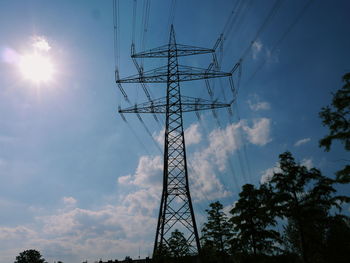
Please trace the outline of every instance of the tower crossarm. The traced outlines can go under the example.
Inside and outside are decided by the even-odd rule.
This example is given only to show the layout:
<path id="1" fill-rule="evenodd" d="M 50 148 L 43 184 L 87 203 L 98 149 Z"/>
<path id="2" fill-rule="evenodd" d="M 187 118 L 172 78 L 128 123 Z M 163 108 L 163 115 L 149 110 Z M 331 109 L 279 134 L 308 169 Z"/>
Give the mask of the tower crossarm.
<path id="1" fill-rule="evenodd" d="M 232 73 L 228 72 L 224 72 L 215 70 L 210 70 L 202 68 L 193 67 L 189 66 L 179 65 L 177 74 L 178 76 L 178 81 L 189 81 L 196 80 L 213 78 L 226 77 L 232 76 Z M 134 75 L 124 78 L 120 79 L 116 78 L 116 83 L 167 83 L 168 79 L 168 66 L 164 66 L 149 71 L 143 72 L 143 75 L 138 74 Z"/>
<path id="2" fill-rule="evenodd" d="M 159 47 L 133 54 L 132 54 L 131 58 L 168 58 L 168 54 L 170 49 L 177 52 L 177 56 L 187 56 L 194 55 L 212 53 L 216 50 L 205 48 L 192 46 L 180 44 L 176 44 L 173 48 L 167 44 Z"/>
<path id="3" fill-rule="evenodd" d="M 181 96 L 181 102 L 182 112 L 187 112 L 205 110 L 220 108 L 230 107 L 231 103 L 225 103 L 216 101 L 216 100 L 212 101 L 204 99 L 185 96 Z M 119 113 L 166 113 L 166 105 L 167 105 L 165 97 L 153 100 L 130 107 L 123 109 L 119 109 Z"/>

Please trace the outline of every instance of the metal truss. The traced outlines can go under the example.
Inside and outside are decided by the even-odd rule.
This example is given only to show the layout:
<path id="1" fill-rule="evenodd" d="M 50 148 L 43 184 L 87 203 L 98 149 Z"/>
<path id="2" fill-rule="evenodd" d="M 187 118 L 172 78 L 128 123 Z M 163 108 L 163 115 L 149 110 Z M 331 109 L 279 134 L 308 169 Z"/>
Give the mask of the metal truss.
<path id="1" fill-rule="evenodd" d="M 189 112 L 202 110 L 206 110 L 218 108 L 230 107 L 230 103 L 226 103 L 196 98 L 185 96 L 181 96 L 182 112 Z M 144 103 L 138 104 L 133 107 L 129 107 L 119 111 L 119 113 L 166 113 L 167 108 L 167 104 L 166 97 L 153 100 Z"/>
<path id="2" fill-rule="evenodd" d="M 178 70 L 177 75 L 178 81 L 188 81 L 204 79 L 223 77 L 228 77 L 232 75 L 231 73 L 224 72 L 193 67 L 181 65 L 178 65 Z M 164 66 L 155 69 L 134 75 L 121 79 L 116 78 L 117 83 L 168 83 L 168 66 Z"/>
<path id="3" fill-rule="evenodd" d="M 183 232 L 185 238 L 190 251 L 193 255 L 199 253 L 200 249 L 200 243 L 192 203 L 189 186 L 182 112 L 186 112 L 220 108 L 226 107 L 230 107 L 231 103 L 225 103 L 212 100 L 182 96 L 180 90 L 180 82 L 221 77 L 231 77 L 233 72 L 224 72 L 216 70 L 212 70 L 213 65 L 206 69 L 184 66 L 178 64 L 178 57 L 209 53 L 213 53 L 215 49 L 209 49 L 177 44 L 175 38 L 175 34 L 173 26 L 171 26 L 169 43 L 160 47 L 137 53 L 134 52 L 134 47 L 132 46 L 132 52 L 131 56 L 137 68 L 138 74 L 125 78 L 120 79 L 118 71 L 116 74 L 116 81 L 120 87 L 122 83 L 167 83 L 167 90 L 166 97 L 152 100 L 147 95 L 148 101 L 128 108 L 123 109 L 119 108 L 119 112 L 123 115 L 125 113 L 136 113 L 138 117 L 140 113 L 162 113 L 166 115 L 165 129 L 163 183 L 163 187 L 155 239 L 153 255 L 159 254 L 163 248 L 169 246 L 169 239 L 173 230 L 178 229 Z M 159 68 L 144 72 L 142 67 L 136 62 L 135 58 L 167 58 L 167 65 Z"/>
<path id="4" fill-rule="evenodd" d="M 187 56 L 201 54 L 212 53 L 216 51 L 214 49 L 210 49 L 191 46 L 187 45 L 177 44 L 175 48 L 174 49 L 176 52 L 178 57 L 183 56 Z M 132 58 L 167 58 L 168 56 L 169 46 L 168 44 L 150 50 L 137 53 L 132 55 Z"/>

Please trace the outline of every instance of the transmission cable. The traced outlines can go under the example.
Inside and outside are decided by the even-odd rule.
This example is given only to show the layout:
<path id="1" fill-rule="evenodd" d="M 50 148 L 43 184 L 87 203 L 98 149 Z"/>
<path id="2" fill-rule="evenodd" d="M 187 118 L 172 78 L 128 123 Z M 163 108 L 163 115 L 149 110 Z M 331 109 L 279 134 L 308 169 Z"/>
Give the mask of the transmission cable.
<path id="1" fill-rule="evenodd" d="M 275 52 L 277 48 L 284 40 L 287 36 L 293 29 L 295 26 L 304 15 L 310 6 L 313 2 L 313 0 L 309 0 L 303 7 L 296 17 L 292 22 L 287 28 L 286 30 L 278 40 L 270 51 L 271 56 L 274 52 Z M 254 72 L 251 76 L 245 83 L 245 84 L 251 81 L 256 75 L 264 66 L 267 62 L 267 61 L 266 57 L 263 61 Z"/>
<path id="2" fill-rule="evenodd" d="M 281 5 L 283 0 L 276 0 L 273 6 L 265 19 L 256 33 L 253 39 L 250 44 L 246 49 L 241 57 L 242 60 L 245 59 L 245 58 L 253 46 L 256 42 L 260 35 L 265 29 L 273 17 L 275 16 L 279 9 Z"/>

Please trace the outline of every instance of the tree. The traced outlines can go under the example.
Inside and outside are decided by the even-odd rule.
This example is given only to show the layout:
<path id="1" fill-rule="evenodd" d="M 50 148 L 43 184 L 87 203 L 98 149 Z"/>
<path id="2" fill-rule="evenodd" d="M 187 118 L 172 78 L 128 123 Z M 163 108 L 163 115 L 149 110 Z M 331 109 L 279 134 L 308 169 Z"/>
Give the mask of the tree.
<path id="1" fill-rule="evenodd" d="M 16 257 L 16 261 L 13 263 L 47 263 L 44 258 L 43 259 L 39 251 L 32 249 L 28 250 L 26 250 L 22 252 Z"/>
<path id="2" fill-rule="evenodd" d="M 218 200 L 217 202 L 211 203 L 210 206 L 211 209 L 206 209 L 207 215 L 208 213 L 207 221 L 204 225 L 202 229 L 202 241 L 203 249 L 212 250 L 212 252 L 217 253 L 225 254 L 229 248 L 229 241 L 231 234 L 231 227 L 227 217 L 223 211 L 223 206 Z"/>
<path id="3" fill-rule="evenodd" d="M 167 245 L 163 243 L 163 244 L 158 243 L 157 250 L 154 252 L 153 257 L 153 262 L 161 262 L 165 261 L 169 258 L 171 257 L 170 249 L 169 249 Z"/>
<path id="4" fill-rule="evenodd" d="M 277 250 L 276 243 L 279 239 L 279 233 L 269 227 L 277 225 L 275 218 L 274 210 L 271 206 L 271 191 L 267 185 L 262 185 L 258 190 L 253 186 L 255 185 L 247 184 L 242 187 L 242 191 L 239 195 L 239 199 L 232 210 L 230 212 L 232 215 L 231 221 L 234 229 L 238 236 L 232 240 L 233 245 L 235 249 L 246 254 L 252 254 L 255 256 L 263 254 L 269 254 Z"/>
<path id="5" fill-rule="evenodd" d="M 322 262 L 322 255 L 325 242 L 324 241 L 325 232 L 327 228 L 331 208 L 335 207 L 341 209 L 340 203 L 350 201 L 348 197 L 335 195 L 336 191 L 333 186 L 336 181 L 322 175 L 320 171 L 314 168 L 310 169 L 296 163 L 293 156 L 290 152 L 286 152 L 280 155 L 280 166 L 281 172 L 274 173 L 270 183 L 274 193 L 273 199 L 276 205 L 277 214 L 282 218 L 288 218 L 288 224 L 285 230 L 285 238 L 289 243 L 289 247 L 293 248 L 295 252 L 299 253 L 305 262 Z"/>
<path id="6" fill-rule="evenodd" d="M 189 250 L 189 245 L 187 241 L 182 232 L 181 232 L 177 229 L 173 232 L 172 232 L 170 237 L 168 241 L 168 246 L 172 257 L 179 258 L 179 257 L 183 257 L 189 255 L 190 249 Z"/>
<path id="7" fill-rule="evenodd" d="M 329 129 L 329 134 L 319 141 L 320 147 L 324 147 L 326 151 L 329 151 L 333 141 L 339 141 L 344 144 L 345 150 L 350 151 L 350 73 L 346 73 L 343 77 L 344 86 L 334 94 L 331 105 L 323 108 L 319 114 L 325 127 L 326 125 Z M 345 183 L 350 182 L 350 165 L 346 165 L 343 169 L 337 172 L 337 178 L 339 182 Z"/>
<path id="8" fill-rule="evenodd" d="M 343 263 L 350 262 L 350 253 L 349 255 L 350 247 L 350 218 L 343 215 L 336 215 L 331 217 L 329 222 L 329 226 L 326 233 L 326 243 L 325 258 L 325 262 Z"/>

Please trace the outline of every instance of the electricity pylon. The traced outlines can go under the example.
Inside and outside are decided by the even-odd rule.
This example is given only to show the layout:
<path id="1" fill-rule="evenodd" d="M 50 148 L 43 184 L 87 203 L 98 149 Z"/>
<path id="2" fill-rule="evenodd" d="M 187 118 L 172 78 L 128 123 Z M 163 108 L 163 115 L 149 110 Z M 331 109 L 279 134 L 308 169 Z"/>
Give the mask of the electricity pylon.
<path id="1" fill-rule="evenodd" d="M 172 230 L 178 229 L 182 230 L 188 246 L 192 254 L 197 254 L 200 250 L 199 238 L 192 204 L 189 186 L 182 112 L 187 112 L 219 108 L 230 107 L 230 103 L 223 103 L 197 98 L 182 96 L 180 92 L 180 82 L 221 77 L 230 77 L 232 72 L 228 73 L 215 70 L 198 68 L 183 66 L 178 64 L 178 57 L 210 53 L 214 53 L 215 49 L 200 48 L 176 43 L 174 29 L 171 25 L 170 35 L 168 44 L 146 51 L 135 53 L 132 45 L 132 58 L 135 62 L 135 58 L 167 58 L 168 62 L 166 66 L 161 67 L 145 72 L 135 63 L 139 74 L 121 79 L 119 79 L 119 75 L 116 71 L 116 81 L 120 86 L 120 83 L 167 83 L 167 90 L 166 97 L 153 100 L 131 107 L 119 110 L 120 114 L 129 113 L 165 113 L 166 117 L 165 128 L 164 159 L 163 182 L 163 186 L 153 254 L 154 255 L 165 247 L 169 245 L 168 241 L 171 235 Z"/>

